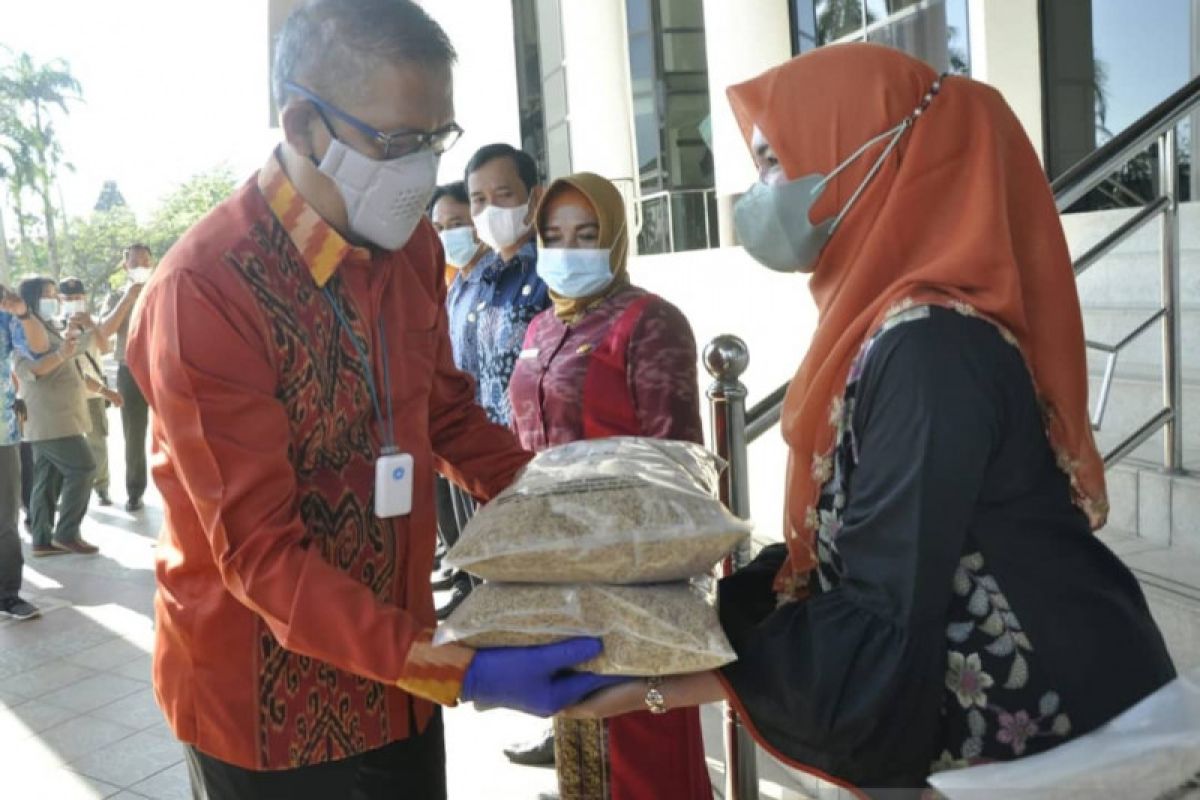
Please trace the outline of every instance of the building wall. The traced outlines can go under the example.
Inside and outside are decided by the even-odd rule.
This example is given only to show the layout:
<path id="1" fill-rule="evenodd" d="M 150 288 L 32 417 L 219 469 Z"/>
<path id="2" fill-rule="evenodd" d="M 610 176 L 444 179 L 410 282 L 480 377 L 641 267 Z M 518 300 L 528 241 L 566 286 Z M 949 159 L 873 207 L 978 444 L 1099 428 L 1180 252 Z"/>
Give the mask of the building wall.
<path id="1" fill-rule="evenodd" d="M 509 0 L 425 0 L 421 4 L 445 30 L 458 52 L 459 60 L 454 72 L 457 121 L 465 131 L 462 140 L 442 158 L 439 176 L 441 182 L 460 180 L 467 162 L 478 148 L 494 142 L 504 142 L 517 146 L 521 145 L 512 14 Z"/>
<path id="2" fill-rule="evenodd" d="M 732 200 L 755 181 L 757 176 L 743 138 L 726 98 L 726 89 L 789 59 L 792 47 L 788 4 L 779 0 L 704 0 L 715 172 L 721 244 L 733 245 Z"/>

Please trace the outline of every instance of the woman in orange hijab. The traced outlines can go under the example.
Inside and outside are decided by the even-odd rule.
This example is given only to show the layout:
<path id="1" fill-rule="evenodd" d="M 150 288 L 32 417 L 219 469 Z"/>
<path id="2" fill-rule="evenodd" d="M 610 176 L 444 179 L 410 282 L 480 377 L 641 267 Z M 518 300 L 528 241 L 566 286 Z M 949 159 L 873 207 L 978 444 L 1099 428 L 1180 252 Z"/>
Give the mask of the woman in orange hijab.
<path id="1" fill-rule="evenodd" d="M 732 701 L 761 745 L 793 766 L 862 788 L 921 788 L 932 771 L 1034 754 L 1098 727 L 1174 677 L 1174 669 L 1133 574 L 1095 537 L 1107 514 L 1103 466 L 1090 432 L 1082 323 L 1071 264 L 1052 196 L 1033 149 L 1012 112 L 994 89 L 963 77 L 940 77 L 925 64 L 886 47 L 858 44 L 820 48 L 729 90 L 729 98 L 761 173 L 735 210 L 737 231 L 748 252 L 769 268 L 811 274 L 809 285 L 820 311 L 818 330 L 785 400 L 781 427 L 790 451 L 784 544 L 772 546 L 721 586 L 721 617 L 740 659 L 717 674 L 673 678 L 660 687 L 668 708 L 720 699 Z M 605 717 L 639 701 L 637 684 L 608 689 L 569 714 Z"/>

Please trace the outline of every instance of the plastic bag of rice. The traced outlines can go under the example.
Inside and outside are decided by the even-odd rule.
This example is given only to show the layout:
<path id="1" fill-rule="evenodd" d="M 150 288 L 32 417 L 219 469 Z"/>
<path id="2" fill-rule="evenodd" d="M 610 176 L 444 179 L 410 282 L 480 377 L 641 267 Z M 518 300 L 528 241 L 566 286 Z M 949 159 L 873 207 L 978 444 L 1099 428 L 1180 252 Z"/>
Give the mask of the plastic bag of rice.
<path id="1" fill-rule="evenodd" d="M 731 514 L 715 496 L 723 463 L 706 449 L 693 443 L 631 437 L 578 441 L 541 452 L 523 469 L 512 485 L 474 515 L 445 561 L 487 580 L 536 583 L 646 583 L 682 580 L 706 571 L 749 535 L 752 526 Z"/>
<path id="2" fill-rule="evenodd" d="M 608 675 L 652 676 L 707 671 L 731 662 L 736 658 L 704 589 L 698 583 L 678 583 L 634 586 L 504 584 L 486 583 L 476 588 L 437 631 L 434 643 L 460 642 L 475 647 L 500 647 L 545 644 L 576 636 L 597 636 L 603 639 L 604 653 L 576 668 Z"/>

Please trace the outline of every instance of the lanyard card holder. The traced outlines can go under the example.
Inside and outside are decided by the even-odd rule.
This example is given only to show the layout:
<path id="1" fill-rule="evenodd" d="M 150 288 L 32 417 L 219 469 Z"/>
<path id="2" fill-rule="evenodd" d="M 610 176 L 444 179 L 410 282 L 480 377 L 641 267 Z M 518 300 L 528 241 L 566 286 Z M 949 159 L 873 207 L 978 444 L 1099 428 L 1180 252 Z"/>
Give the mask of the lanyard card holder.
<path id="1" fill-rule="evenodd" d="M 414 460 L 411 454 L 401 453 L 380 456 L 376 462 L 375 485 L 375 513 L 377 517 L 383 519 L 410 514 L 412 509 Z"/>

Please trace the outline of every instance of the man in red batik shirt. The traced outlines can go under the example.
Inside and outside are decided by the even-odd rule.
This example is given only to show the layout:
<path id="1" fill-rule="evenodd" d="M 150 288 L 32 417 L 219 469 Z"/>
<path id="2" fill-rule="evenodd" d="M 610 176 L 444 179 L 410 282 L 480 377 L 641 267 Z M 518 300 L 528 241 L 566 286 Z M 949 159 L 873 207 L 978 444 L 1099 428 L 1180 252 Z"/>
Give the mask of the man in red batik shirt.
<path id="1" fill-rule="evenodd" d="M 154 477 L 165 501 L 165 524 L 157 556 L 157 635 L 153 666 L 156 696 L 186 750 L 194 792 L 202 798 L 445 798 L 444 749 L 439 706 L 468 700 L 549 715 L 594 690 L 604 679 L 562 670 L 599 653 L 599 641 L 584 638 L 546 647 L 491 651 L 430 644 L 435 618 L 429 582 L 435 533 L 433 478 L 436 469 L 485 500 L 506 485 L 529 456 L 474 403 L 474 384 L 453 366 L 445 311 L 444 252 L 423 212 L 434 187 L 439 155 L 457 139 L 450 71 L 455 52 L 441 29 L 411 0 L 309 0 L 290 15 L 277 44 L 274 84 L 285 139 L 258 174 L 184 236 L 162 262 L 147 287 L 128 345 L 127 363 L 153 410 Z"/>

